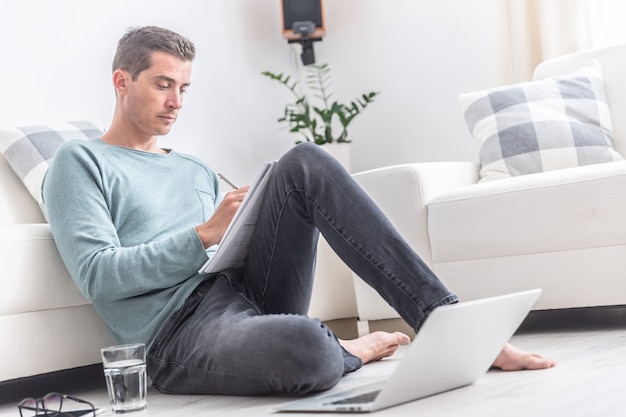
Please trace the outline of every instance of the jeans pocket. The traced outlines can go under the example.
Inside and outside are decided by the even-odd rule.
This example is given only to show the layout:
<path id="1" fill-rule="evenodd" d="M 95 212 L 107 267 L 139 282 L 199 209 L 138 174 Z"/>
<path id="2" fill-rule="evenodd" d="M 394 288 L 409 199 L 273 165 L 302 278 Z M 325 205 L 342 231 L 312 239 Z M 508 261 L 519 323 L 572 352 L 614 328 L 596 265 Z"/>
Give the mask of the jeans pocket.
<path id="1" fill-rule="evenodd" d="M 161 356 L 164 348 L 167 346 L 168 342 L 177 331 L 185 322 L 188 318 L 192 316 L 204 296 L 212 284 L 212 280 L 205 280 L 200 284 L 184 302 L 181 307 L 174 312 L 166 321 L 157 335 L 149 351 L 149 355 L 156 358 Z"/>
<path id="2" fill-rule="evenodd" d="M 243 268 L 233 268 L 222 271 L 218 274 L 218 278 L 222 277 L 226 279 L 230 288 L 241 298 L 252 307 L 253 307 L 258 314 L 263 314 L 260 305 L 251 292 L 245 280 L 244 272 Z"/>

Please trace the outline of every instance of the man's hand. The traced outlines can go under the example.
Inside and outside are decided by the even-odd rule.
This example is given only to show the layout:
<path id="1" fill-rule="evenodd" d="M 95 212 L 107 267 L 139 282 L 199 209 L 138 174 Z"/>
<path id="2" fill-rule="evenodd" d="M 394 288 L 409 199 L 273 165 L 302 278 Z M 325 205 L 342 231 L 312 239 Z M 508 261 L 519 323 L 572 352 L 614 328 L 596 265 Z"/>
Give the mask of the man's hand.
<path id="1" fill-rule="evenodd" d="M 206 248 L 219 243 L 223 237 L 225 232 L 249 189 L 248 185 L 226 193 L 223 200 L 211 218 L 206 222 L 196 227 L 196 230 L 205 247 Z"/>

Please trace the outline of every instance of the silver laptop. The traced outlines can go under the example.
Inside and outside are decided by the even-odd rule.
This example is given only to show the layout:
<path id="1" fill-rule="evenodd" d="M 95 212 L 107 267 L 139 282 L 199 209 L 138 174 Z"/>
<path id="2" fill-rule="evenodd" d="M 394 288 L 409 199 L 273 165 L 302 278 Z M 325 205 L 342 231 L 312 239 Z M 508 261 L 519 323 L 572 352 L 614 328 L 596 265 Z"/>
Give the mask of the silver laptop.
<path id="1" fill-rule="evenodd" d="M 439 307 L 430 314 L 398 365 L 387 381 L 362 386 L 348 391 L 330 395 L 324 394 L 295 401 L 278 407 L 275 411 L 288 412 L 340 412 L 357 413 L 372 412 L 471 384 L 480 378 L 486 373 L 505 344 L 513 335 L 541 294 L 541 289 L 526 291 Z"/>

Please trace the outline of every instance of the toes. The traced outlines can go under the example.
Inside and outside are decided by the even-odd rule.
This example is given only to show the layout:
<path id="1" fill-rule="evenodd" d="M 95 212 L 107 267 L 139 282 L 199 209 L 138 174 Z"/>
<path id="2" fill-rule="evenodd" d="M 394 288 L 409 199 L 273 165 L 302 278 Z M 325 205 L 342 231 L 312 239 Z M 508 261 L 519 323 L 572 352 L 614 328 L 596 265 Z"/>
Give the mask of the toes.
<path id="1" fill-rule="evenodd" d="M 525 352 L 507 344 L 503 349 L 494 362 L 494 366 L 505 371 L 530 370 L 545 369 L 555 366 L 555 362 L 540 355 Z"/>
<path id="2" fill-rule="evenodd" d="M 401 345 L 406 345 L 410 343 L 410 338 L 403 333 L 399 332 L 389 333 L 381 331 L 377 331 L 352 340 L 339 340 L 340 344 L 349 352 L 358 357 L 362 360 L 364 364 L 373 361 L 377 361 L 393 355 Z"/>
<path id="3" fill-rule="evenodd" d="M 410 344 L 411 340 L 409 336 L 405 334 L 400 332 L 395 332 L 397 333 L 393 333 L 397 336 L 398 340 L 398 345 L 406 345 Z"/>
<path id="4" fill-rule="evenodd" d="M 542 369 L 554 367 L 556 365 L 554 361 L 548 359 L 536 354 L 532 354 L 527 357 L 525 364 L 525 369 L 529 369 L 533 370 L 538 369 Z"/>

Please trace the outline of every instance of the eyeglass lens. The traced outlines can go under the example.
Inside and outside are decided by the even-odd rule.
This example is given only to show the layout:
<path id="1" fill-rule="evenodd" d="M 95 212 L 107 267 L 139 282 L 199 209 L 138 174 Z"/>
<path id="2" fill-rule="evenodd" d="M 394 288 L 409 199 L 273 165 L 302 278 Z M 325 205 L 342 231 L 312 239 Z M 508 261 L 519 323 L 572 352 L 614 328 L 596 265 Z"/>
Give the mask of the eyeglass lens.
<path id="1" fill-rule="evenodd" d="M 25 398 L 19 403 L 18 408 L 20 412 L 21 417 L 22 415 L 22 409 L 30 410 L 35 411 L 36 414 L 39 411 L 37 399 L 36 401 L 34 398 Z"/>
<path id="2" fill-rule="evenodd" d="M 59 412 L 61 410 L 63 402 L 63 395 L 58 393 L 49 393 L 42 399 L 43 406 L 46 410 Z"/>

